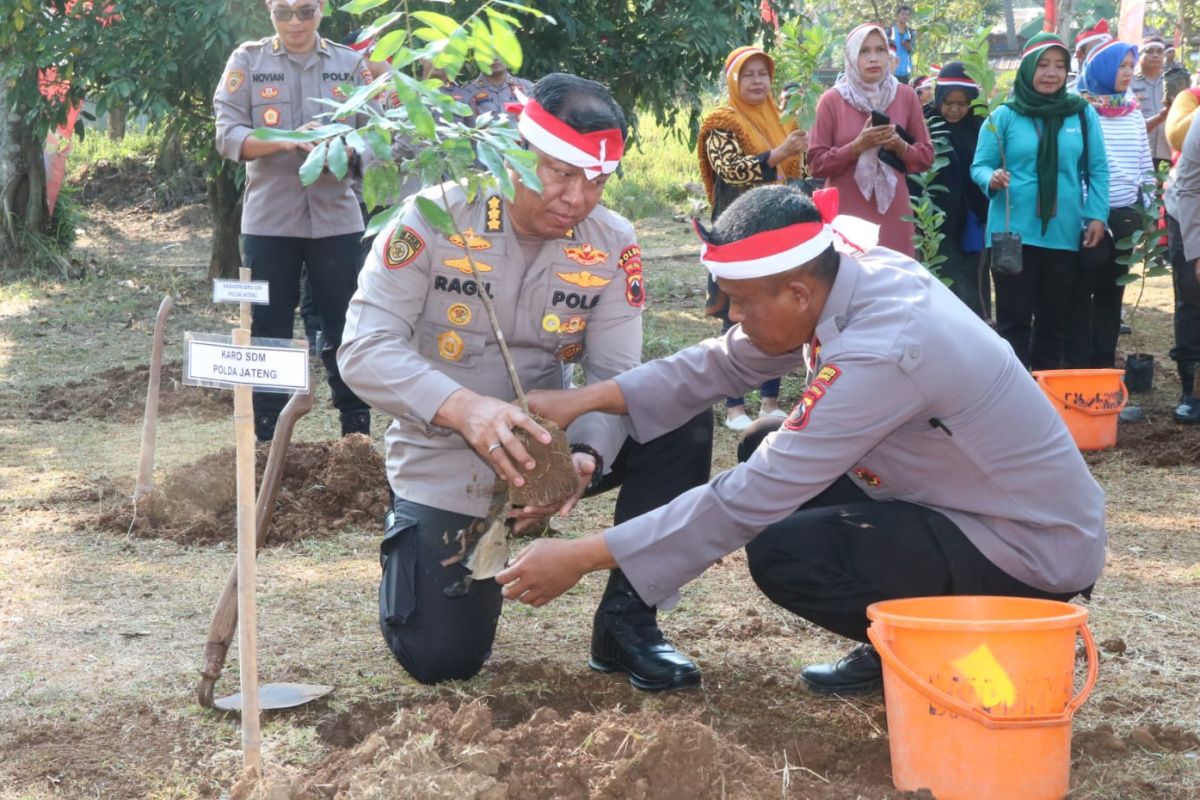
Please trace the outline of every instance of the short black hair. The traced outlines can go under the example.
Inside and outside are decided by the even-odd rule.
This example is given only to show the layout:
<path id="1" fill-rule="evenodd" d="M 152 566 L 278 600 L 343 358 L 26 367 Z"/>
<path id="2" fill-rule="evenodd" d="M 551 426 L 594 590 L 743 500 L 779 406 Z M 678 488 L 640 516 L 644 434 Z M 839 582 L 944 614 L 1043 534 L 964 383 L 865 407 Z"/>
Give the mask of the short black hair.
<path id="1" fill-rule="evenodd" d="M 752 189 L 735 200 L 718 218 L 711 230 L 709 238 L 713 244 L 727 244 L 760 233 L 803 223 L 821 221 L 821 215 L 808 194 L 795 187 L 783 185 L 769 185 Z M 822 280 L 831 281 L 836 276 L 839 259 L 832 245 L 808 264 L 806 272 Z"/>
<path id="2" fill-rule="evenodd" d="M 898 14 L 902 11 L 906 11 L 913 12 L 913 7 L 907 3 L 903 3 L 898 5 L 896 9 L 896 13 Z"/>
<path id="3" fill-rule="evenodd" d="M 623 110 L 606 87 L 597 82 L 566 73 L 550 73 L 536 82 L 531 91 L 531 97 L 550 113 L 580 133 L 587 133 L 615 128 L 619 129 L 623 140 L 628 139 L 628 124 Z"/>

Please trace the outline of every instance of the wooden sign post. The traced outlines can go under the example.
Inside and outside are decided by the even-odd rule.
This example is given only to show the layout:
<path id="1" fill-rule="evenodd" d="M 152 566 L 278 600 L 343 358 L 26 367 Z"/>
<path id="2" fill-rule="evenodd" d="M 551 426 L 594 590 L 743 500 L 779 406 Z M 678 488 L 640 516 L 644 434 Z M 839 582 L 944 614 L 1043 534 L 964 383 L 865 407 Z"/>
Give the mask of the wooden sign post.
<path id="1" fill-rule="evenodd" d="M 237 521 L 237 583 L 242 741 L 245 766 L 261 775 L 261 742 L 256 623 L 256 483 L 255 469 L 256 447 L 252 396 L 255 387 L 282 392 L 307 392 L 309 388 L 307 347 L 289 342 L 251 342 L 251 303 L 266 303 L 268 296 L 266 283 L 250 281 L 250 269 L 242 268 L 240 283 L 225 281 L 214 286 L 214 301 L 238 301 L 240 305 L 239 325 L 229 338 L 199 334 L 186 333 L 184 383 L 191 385 L 214 386 L 233 389 L 236 449 Z"/>

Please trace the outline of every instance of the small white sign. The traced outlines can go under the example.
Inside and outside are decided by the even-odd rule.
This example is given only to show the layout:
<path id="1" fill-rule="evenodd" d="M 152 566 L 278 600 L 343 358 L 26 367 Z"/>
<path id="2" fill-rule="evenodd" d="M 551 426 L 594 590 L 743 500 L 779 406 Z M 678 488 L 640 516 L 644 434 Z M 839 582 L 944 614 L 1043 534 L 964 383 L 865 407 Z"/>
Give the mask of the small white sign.
<path id="1" fill-rule="evenodd" d="M 244 282 L 235 280 L 213 279 L 213 303 L 230 302 L 246 302 L 262 305 L 269 305 L 269 285 L 267 281 L 250 281 Z"/>
<path id="2" fill-rule="evenodd" d="M 231 337 L 206 334 L 185 333 L 184 383 L 189 385 L 212 386 L 230 388 L 240 385 L 250 385 L 262 390 L 281 392 L 303 392 L 309 388 L 308 353 L 304 343 L 294 345 L 290 340 L 269 339 L 270 345 L 258 339 L 249 346 L 236 346 L 231 343 Z"/>

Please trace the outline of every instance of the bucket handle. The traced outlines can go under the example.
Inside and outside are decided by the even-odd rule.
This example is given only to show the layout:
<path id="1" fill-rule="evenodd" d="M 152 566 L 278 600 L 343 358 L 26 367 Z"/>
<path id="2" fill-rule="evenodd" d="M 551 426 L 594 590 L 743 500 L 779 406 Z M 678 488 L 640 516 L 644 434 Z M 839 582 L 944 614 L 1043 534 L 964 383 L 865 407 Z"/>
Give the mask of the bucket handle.
<path id="1" fill-rule="evenodd" d="M 963 701 L 948 694 L 924 680 L 908 666 L 904 664 L 885 642 L 873 623 L 867 630 L 868 637 L 886 665 L 890 668 L 912 688 L 929 700 L 961 716 L 966 717 L 990 729 L 1011 729 L 1059 726 L 1070 721 L 1078 708 L 1084 703 L 1094 687 L 1098 674 L 1098 656 L 1093 636 L 1084 622 L 1075 628 L 1084 641 L 1088 662 L 1087 676 L 1081 689 L 1066 705 L 1062 712 L 1055 714 L 997 717 L 979 710 Z"/>
<path id="2" fill-rule="evenodd" d="M 1118 409 L 1100 409 L 1079 405 L 1068 401 L 1066 397 L 1054 394 L 1054 399 L 1065 407 L 1084 414 L 1095 416 L 1110 415 L 1117 413 L 1127 405 L 1129 398 L 1129 392 L 1124 380 L 1120 379 L 1118 383 L 1122 396 Z M 1051 376 L 1039 375 L 1037 379 L 1039 383 L 1044 385 L 1045 389 L 1053 392 Z"/>

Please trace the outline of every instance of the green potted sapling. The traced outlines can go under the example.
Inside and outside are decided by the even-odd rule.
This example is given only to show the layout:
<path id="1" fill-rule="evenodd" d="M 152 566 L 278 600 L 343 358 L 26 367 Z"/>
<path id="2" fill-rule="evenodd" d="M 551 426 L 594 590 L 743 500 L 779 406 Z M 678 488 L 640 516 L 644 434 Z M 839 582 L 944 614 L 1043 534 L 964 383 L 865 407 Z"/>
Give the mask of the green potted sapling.
<path id="1" fill-rule="evenodd" d="M 1127 354 L 1125 364 L 1125 384 L 1130 393 L 1150 391 L 1153 386 L 1154 354 L 1144 352 L 1140 342 L 1136 318 L 1148 278 L 1170 275 L 1170 269 L 1165 265 L 1164 256 L 1167 248 L 1162 242 L 1162 235 L 1157 226 L 1163 209 L 1160 187 L 1164 176 L 1160 174 L 1155 182 L 1144 186 L 1143 191 L 1152 199 L 1148 204 L 1138 206 L 1142 216 L 1141 226 L 1129 236 L 1117 242 L 1116 246 L 1122 253 L 1116 260 L 1127 267 L 1129 271 L 1117 278 L 1117 283 L 1123 285 L 1138 284 L 1138 293 L 1130 309 L 1129 322 L 1134 352 Z"/>

